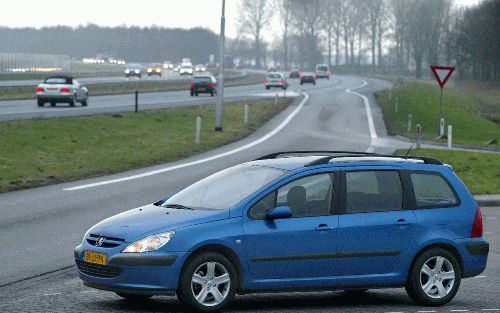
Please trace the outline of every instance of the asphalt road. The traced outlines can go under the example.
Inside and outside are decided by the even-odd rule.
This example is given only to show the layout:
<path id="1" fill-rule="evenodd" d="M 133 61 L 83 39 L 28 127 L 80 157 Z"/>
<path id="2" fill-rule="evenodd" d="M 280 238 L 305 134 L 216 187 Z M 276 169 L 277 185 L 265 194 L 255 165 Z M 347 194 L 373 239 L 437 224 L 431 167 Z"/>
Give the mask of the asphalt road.
<path id="1" fill-rule="evenodd" d="M 387 138 L 380 110 L 375 104 L 372 92 L 388 87 L 387 83 L 375 80 L 367 80 L 367 85 L 360 89 L 353 88 L 364 85 L 363 79 L 351 77 L 335 77 L 330 81 L 321 81 L 318 85 L 301 88 L 311 97 L 285 127 L 268 139 L 247 149 L 214 159 L 213 157 L 252 143 L 272 131 L 298 109 L 301 96 L 291 106 L 252 135 L 238 142 L 185 160 L 88 180 L 0 194 L 0 287 L 0 312 L 88 312 L 92 311 L 177 312 L 181 310 L 174 297 L 157 297 L 141 305 L 130 305 L 110 293 L 84 288 L 78 278 L 73 263 L 73 248 L 79 243 L 84 232 L 92 225 L 106 217 L 154 201 L 220 169 L 280 150 L 308 149 L 372 151 L 387 153 L 398 147 L 408 147 L 407 143 Z M 498 250 L 500 208 L 484 208 L 486 236 L 492 245 L 488 268 L 482 277 L 465 280 L 455 300 L 446 307 L 429 309 L 415 306 L 401 289 L 374 290 L 361 297 L 348 296 L 341 292 L 294 293 L 238 296 L 227 312 L 329 312 L 337 310 L 344 312 L 449 312 L 453 310 L 467 310 L 471 312 L 500 309 L 499 284 L 500 255 Z M 266 93 L 261 86 L 246 86 L 251 91 Z M 187 162 L 196 163 L 186 167 L 171 169 Z M 209 162 L 195 162 L 212 157 Z M 356 91 L 367 97 L 365 102 Z M 157 175 L 152 171 L 165 171 Z"/>
<path id="2" fill-rule="evenodd" d="M 99 96 L 91 96 L 87 107 L 83 107 L 78 104 L 74 107 L 71 107 L 67 104 L 59 104 L 55 107 L 51 107 L 47 105 L 44 107 L 38 107 L 35 100 L 12 100 L 0 101 L 0 120 L 7 120 L 56 117 L 80 115 L 88 115 L 100 113 L 109 113 L 133 111 L 135 104 L 135 96 L 132 90 L 130 94 Z M 211 97 L 207 94 L 202 94 L 198 97 L 190 97 L 188 89 L 182 91 L 178 91 L 143 93 L 139 93 L 139 109 L 141 110 L 180 106 L 201 105 L 215 103 L 217 97 Z M 277 90 L 266 91 L 263 85 L 254 85 L 226 87 L 224 92 L 225 102 L 241 101 L 242 100 L 265 96 L 271 96 L 275 94 Z M 293 95 L 295 92 L 287 92 L 288 95 Z"/>
<path id="3" fill-rule="evenodd" d="M 120 76 L 95 77 L 81 78 L 76 77 L 79 82 L 84 85 L 102 84 L 111 83 L 123 83 L 128 82 L 149 80 L 160 81 L 166 81 L 185 80 L 190 79 L 186 76 L 179 76 L 176 72 L 168 71 L 164 71 L 162 77 L 154 76 L 148 78 L 145 72 L 140 80 L 134 77 L 127 79 L 124 75 Z M 24 87 L 35 86 L 41 83 L 41 79 L 31 79 L 29 80 L 6 80 L 0 81 L 0 87 Z M 48 74 L 48 76 L 52 74 Z"/>

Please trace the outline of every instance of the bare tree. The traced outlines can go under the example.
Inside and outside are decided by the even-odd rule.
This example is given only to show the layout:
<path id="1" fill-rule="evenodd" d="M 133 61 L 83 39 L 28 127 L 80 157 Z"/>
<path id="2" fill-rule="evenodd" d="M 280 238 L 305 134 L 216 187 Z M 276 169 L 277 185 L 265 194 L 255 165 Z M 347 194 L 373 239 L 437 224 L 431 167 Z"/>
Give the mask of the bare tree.
<path id="1" fill-rule="evenodd" d="M 254 41 L 256 67 L 262 67 L 262 61 L 261 36 L 263 31 L 270 20 L 272 11 L 267 0 L 242 0 L 239 10 L 240 14 L 240 20 L 239 29 L 241 33 L 247 34 L 253 37 Z"/>
<path id="2" fill-rule="evenodd" d="M 323 8 L 322 22 L 321 24 L 326 34 L 327 40 L 327 49 L 328 63 L 331 68 L 332 52 L 332 38 L 335 45 L 335 64 L 338 65 L 339 63 L 340 27 L 340 0 L 323 0 L 324 4 Z"/>
<path id="3" fill-rule="evenodd" d="M 282 32 L 283 48 L 283 64 L 285 68 L 289 68 L 289 31 L 292 14 L 291 13 L 291 4 L 289 0 L 276 0 L 273 4 L 274 9 L 279 13 L 279 20 L 281 27 Z"/>

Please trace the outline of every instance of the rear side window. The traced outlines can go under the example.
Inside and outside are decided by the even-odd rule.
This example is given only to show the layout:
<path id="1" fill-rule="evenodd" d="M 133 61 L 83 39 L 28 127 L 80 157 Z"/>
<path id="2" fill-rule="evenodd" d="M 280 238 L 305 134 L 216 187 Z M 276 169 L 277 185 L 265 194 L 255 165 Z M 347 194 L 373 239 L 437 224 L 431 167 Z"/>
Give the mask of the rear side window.
<path id="1" fill-rule="evenodd" d="M 402 210 L 403 195 L 400 177 L 398 171 L 356 171 L 354 172 L 346 172 L 346 213 L 355 213 Z"/>
<path id="2" fill-rule="evenodd" d="M 445 207 L 457 205 L 458 201 L 455 194 L 449 185 L 442 176 L 434 173 L 411 173 L 410 175 L 411 181 L 413 185 L 416 203 L 417 207 L 421 208 L 432 207 Z"/>

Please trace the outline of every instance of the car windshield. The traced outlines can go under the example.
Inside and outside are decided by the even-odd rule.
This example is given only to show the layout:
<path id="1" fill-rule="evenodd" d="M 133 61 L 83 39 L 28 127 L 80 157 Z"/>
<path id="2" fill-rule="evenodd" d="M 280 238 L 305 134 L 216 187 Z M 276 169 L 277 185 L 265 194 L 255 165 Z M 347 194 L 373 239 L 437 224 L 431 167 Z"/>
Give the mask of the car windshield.
<path id="1" fill-rule="evenodd" d="M 167 200 L 162 206 L 179 205 L 196 209 L 211 209 L 222 210 L 227 209 L 237 204 L 262 187 L 280 177 L 286 173 L 286 171 L 274 168 L 251 165 L 238 165 L 216 173 L 203 179 L 184 189 Z"/>
<path id="2" fill-rule="evenodd" d="M 47 84 L 70 84 L 70 82 L 65 78 L 47 78 L 44 83 Z"/>
<path id="3" fill-rule="evenodd" d="M 319 70 L 326 71 L 327 69 L 327 67 L 325 66 L 318 66 L 317 69 Z"/>

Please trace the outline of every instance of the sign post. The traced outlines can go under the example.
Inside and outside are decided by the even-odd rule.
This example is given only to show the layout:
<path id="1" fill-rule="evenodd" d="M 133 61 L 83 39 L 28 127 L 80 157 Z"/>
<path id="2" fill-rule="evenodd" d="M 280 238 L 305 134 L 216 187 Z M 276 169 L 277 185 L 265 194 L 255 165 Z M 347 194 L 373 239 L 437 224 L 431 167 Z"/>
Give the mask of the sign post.
<path id="1" fill-rule="evenodd" d="M 455 67 L 445 66 L 431 66 L 431 69 L 440 87 L 440 98 L 439 121 L 439 138 L 444 138 L 445 136 L 444 131 L 444 127 L 445 126 L 441 127 L 441 120 L 443 120 L 444 119 L 443 114 L 443 88 L 449 79 L 451 75 L 455 69 Z"/>

